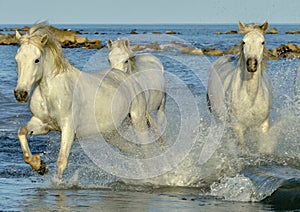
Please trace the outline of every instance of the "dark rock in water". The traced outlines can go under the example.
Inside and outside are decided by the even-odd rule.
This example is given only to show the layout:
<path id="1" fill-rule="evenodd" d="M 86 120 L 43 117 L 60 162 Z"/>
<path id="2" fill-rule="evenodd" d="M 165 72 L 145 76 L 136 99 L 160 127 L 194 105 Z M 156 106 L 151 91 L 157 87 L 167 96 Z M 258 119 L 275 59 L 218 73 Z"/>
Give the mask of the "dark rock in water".
<path id="1" fill-rule="evenodd" d="M 286 45 L 283 44 L 276 48 L 271 51 L 271 54 L 278 59 L 283 58 L 296 59 L 300 58 L 300 46 L 298 46 L 295 44 L 291 43 L 287 43 Z"/>
<path id="2" fill-rule="evenodd" d="M 272 28 L 271 30 L 266 33 L 267 34 L 278 34 L 278 32 L 277 28 Z"/>
<path id="3" fill-rule="evenodd" d="M 300 46 L 298 46 L 295 44 L 291 43 L 287 43 L 286 47 L 287 46 L 292 52 L 300 52 Z"/>
<path id="4" fill-rule="evenodd" d="M 141 51 L 146 49 L 150 49 L 157 50 L 157 51 L 161 50 L 161 47 L 160 46 L 157 42 L 152 44 L 146 45 L 135 45 L 131 46 L 131 49 L 134 51 Z"/>
<path id="5" fill-rule="evenodd" d="M 222 34 L 224 33 L 218 31 L 219 32 L 215 32 L 213 33 L 219 35 Z"/>
<path id="6" fill-rule="evenodd" d="M 225 32 L 224 34 L 237 34 L 238 32 L 234 30 L 230 30 L 232 31 Z"/>
<path id="7" fill-rule="evenodd" d="M 210 48 L 205 48 L 203 51 L 205 55 L 214 56 L 220 56 L 224 55 L 224 52 L 222 50 Z"/>
<path id="8" fill-rule="evenodd" d="M 129 34 L 135 35 L 133 34 L 139 34 L 135 31 L 131 31 Z"/>
<path id="9" fill-rule="evenodd" d="M 175 34 L 177 33 L 172 30 L 168 30 L 164 33 L 167 34 Z"/>
<path id="10" fill-rule="evenodd" d="M 297 31 L 289 31 L 285 33 L 287 34 L 300 34 L 300 30 L 295 30 Z"/>
<path id="11" fill-rule="evenodd" d="M 202 55 L 204 54 L 202 50 L 197 48 L 183 47 L 181 50 L 182 53 L 185 54 Z"/>
<path id="12" fill-rule="evenodd" d="M 152 34 L 162 34 L 162 32 L 152 32 Z"/>
<path id="13" fill-rule="evenodd" d="M 98 49 L 102 48 L 100 39 L 94 39 L 96 40 L 92 40 L 85 43 L 83 48 L 88 49 Z"/>
<path id="14" fill-rule="evenodd" d="M 219 35 L 224 34 L 236 34 L 239 32 L 235 30 L 232 30 L 230 31 L 222 33 L 224 32 L 215 32 L 213 33 Z"/>

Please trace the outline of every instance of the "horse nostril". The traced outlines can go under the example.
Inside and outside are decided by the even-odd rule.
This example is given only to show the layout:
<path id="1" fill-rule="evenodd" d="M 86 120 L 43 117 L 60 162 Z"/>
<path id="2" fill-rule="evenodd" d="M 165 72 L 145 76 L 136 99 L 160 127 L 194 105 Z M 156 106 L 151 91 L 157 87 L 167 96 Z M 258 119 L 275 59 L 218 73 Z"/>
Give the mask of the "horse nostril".
<path id="1" fill-rule="evenodd" d="M 248 58 L 250 59 L 247 59 L 246 63 L 247 67 L 247 70 L 250 72 L 255 72 L 257 69 L 258 62 L 257 59 L 252 58 Z"/>
<path id="2" fill-rule="evenodd" d="M 28 91 L 24 91 L 14 90 L 14 95 L 17 101 L 22 102 L 23 102 L 27 101 L 28 97 Z"/>
<path id="3" fill-rule="evenodd" d="M 28 92 L 27 91 L 23 91 L 22 93 L 22 97 L 25 98 L 28 96 Z"/>

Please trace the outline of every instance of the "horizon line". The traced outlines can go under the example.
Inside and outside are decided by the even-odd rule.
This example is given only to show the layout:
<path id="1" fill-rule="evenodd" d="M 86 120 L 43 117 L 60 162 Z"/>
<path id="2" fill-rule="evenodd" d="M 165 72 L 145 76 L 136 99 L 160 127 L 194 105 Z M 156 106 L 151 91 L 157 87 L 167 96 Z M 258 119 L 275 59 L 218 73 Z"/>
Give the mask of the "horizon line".
<path id="1" fill-rule="evenodd" d="M 149 23 L 150 22 L 144 23 L 139 22 L 133 23 L 128 23 L 130 22 L 122 23 L 118 23 L 114 22 L 110 23 L 106 22 L 106 23 L 83 22 L 54 22 L 46 21 L 50 24 L 48 25 L 186 25 L 228 25 L 237 24 L 238 22 L 192 22 L 185 22 L 179 23 L 181 22 L 175 23 L 161 23 L 157 22 Z M 0 23 L 0 25 L 34 25 L 34 24 L 42 22 L 43 21 L 37 21 L 33 23 Z M 286 25 L 300 25 L 300 23 L 296 22 L 279 22 L 275 23 L 269 22 L 269 24 L 277 25 L 281 24 Z M 244 22 L 247 23 L 249 22 Z"/>

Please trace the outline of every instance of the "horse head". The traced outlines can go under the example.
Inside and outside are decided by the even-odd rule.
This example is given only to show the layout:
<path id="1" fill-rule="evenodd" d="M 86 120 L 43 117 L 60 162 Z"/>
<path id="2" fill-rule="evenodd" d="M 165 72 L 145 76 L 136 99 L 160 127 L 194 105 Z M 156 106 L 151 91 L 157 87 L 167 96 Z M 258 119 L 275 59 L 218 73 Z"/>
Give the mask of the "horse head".
<path id="1" fill-rule="evenodd" d="M 21 36 L 17 30 L 16 33 L 16 38 L 20 41 L 21 45 L 16 54 L 15 59 L 17 63 L 17 68 L 18 80 L 17 85 L 14 91 L 14 94 L 17 101 L 22 102 L 27 102 L 29 98 L 32 89 L 35 83 L 36 83 L 42 78 L 43 72 L 43 59 L 44 61 L 42 49 L 38 47 L 28 40 L 28 35 Z M 47 43 L 48 39 L 47 33 L 39 38 L 39 45 L 43 46 Z"/>
<path id="2" fill-rule="evenodd" d="M 114 42 L 111 42 L 113 41 L 109 39 L 108 42 L 109 53 L 109 57 L 108 59 L 111 66 L 111 68 L 115 68 L 120 70 L 126 72 L 130 71 L 130 60 L 134 57 L 134 53 L 132 51 L 130 47 L 130 44 L 128 39 L 118 39 Z"/>
<path id="3" fill-rule="evenodd" d="M 242 58 L 244 62 L 248 72 L 249 72 L 253 73 L 257 71 L 259 65 L 263 64 L 264 55 L 265 49 L 265 41 L 264 34 L 266 31 L 268 27 L 268 22 L 267 22 L 260 26 L 258 25 L 251 25 L 245 26 L 243 23 L 239 22 L 239 32 L 241 33 L 245 33 L 245 35 L 241 43 L 240 55 Z"/>

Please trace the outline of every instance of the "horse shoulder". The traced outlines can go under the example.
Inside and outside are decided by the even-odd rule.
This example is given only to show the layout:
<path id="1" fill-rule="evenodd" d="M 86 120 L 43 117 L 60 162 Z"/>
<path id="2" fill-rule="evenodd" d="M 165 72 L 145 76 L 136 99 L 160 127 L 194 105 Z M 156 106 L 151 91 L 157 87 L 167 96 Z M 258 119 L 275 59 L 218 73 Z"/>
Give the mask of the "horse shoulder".
<path id="1" fill-rule="evenodd" d="M 164 71 L 164 70 L 163 66 L 161 62 L 158 58 L 153 55 L 148 53 L 143 53 L 145 54 L 139 54 L 135 56 L 137 69 L 139 70 L 144 69 L 149 69 L 158 70 L 162 72 Z"/>

